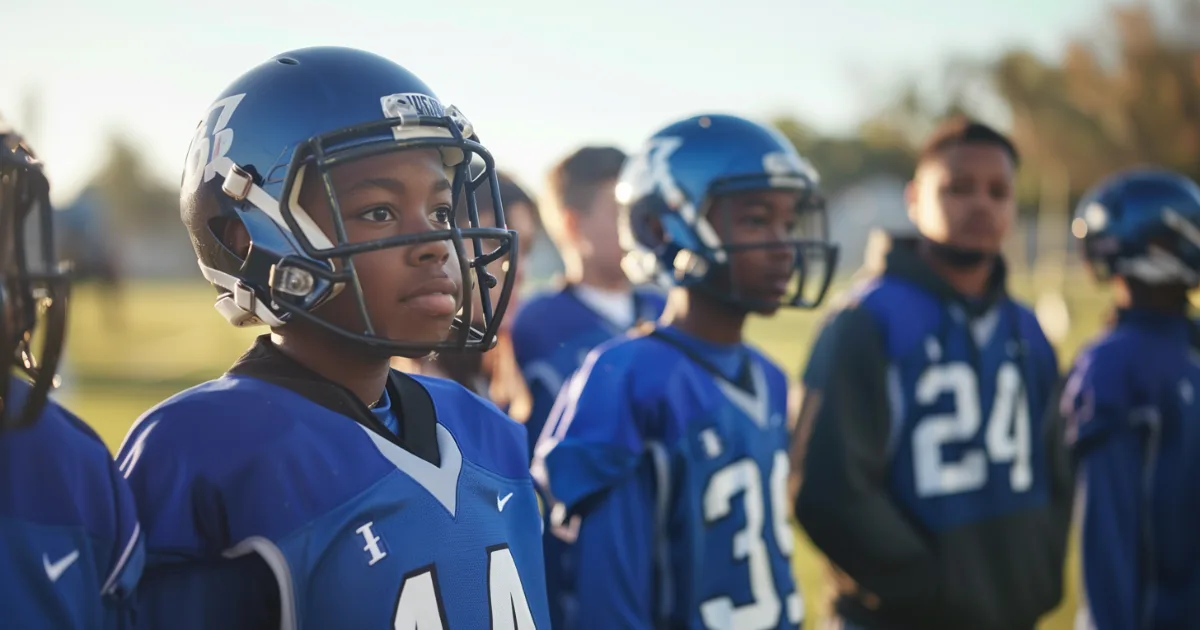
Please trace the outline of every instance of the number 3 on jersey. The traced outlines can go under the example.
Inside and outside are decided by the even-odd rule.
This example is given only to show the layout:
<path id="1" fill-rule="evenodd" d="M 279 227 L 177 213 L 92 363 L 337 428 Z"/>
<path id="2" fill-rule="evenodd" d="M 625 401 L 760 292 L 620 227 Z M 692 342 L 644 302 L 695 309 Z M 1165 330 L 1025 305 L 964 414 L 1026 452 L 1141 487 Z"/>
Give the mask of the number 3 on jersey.
<path id="1" fill-rule="evenodd" d="M 794 545 L 793 532 L 787 520 L 788 509 L 786 489 L 790 464 L 786 452 L 780 451 L 775 454 L 769 474 L 768 489 L 772 522 L 766 522 L 763 482 L 758 463 L 749 458 L 738 460 L 715 472 L 710 478 L 703 497 L 703 512 L 706 523 L 712 523 L 729 515 L 734 497 L 741 493 L 745 515 L 745 526 L 733 539 L 733 557 L 735 561 L 746 561 L 752 602 L 737 606 L 729 596 L 713 598 L 703 602 L 699 608 L 705 627 L 712 629 L 731 628 L 766 630 L 778 627 L 780 616 L 783 611 L 765 539 L 768 528 L 782 554 L 790 559 Z M 803 617 L 803 603 L 797 592 L 792 592 L 786 598 L 786 608 L 789 624 L 799 625 Z"/>
<path id="2" fill-rule="evenodd" d="M 487 583 L 492 624 L 490 630 L 535 630 L 533 616 L 524 591 L 513 556 L 506 544 L 488 548 L 488 564 Z M 431 565 L 420 569 L 406 576 L 400 588 L 393 619 L 393 630 L 448 630 L 444 605 L 436 580 L 436 568 Z"/>
<path id="3" fill-rule="evenodd" d="M 1009 483 L 1013 492 L 1024 492 L 1032 486 L 1030 438 L 1030 417 L 1027 399 L 1016 364 L 1005 362 L 998 370 L 994 399 L 985 431 L 985 447 L 964 450 L 957 461 L 946 461 L 942 450 L 945 445 L 973 441 L 980 429 L 982 409 L 975 371 L 965 363 L 958 362 L 931 366 L 921 377 L 916 384 L 915 401 L 918 405 L 934 405 L 942 395 L 949 393 L 954 397 L 954 412 L 923 417 L 914 430 L 912 444 L 917 495 L 923 497 L 935 497 L 979 490 L 987 484 L 989 463 L 1011 463 Z"/>

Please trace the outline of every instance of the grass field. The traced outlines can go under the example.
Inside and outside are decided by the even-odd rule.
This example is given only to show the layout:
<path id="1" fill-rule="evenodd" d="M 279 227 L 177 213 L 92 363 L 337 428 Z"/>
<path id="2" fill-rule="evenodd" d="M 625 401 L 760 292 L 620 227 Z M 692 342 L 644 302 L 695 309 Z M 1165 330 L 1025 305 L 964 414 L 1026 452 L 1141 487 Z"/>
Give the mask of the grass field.
<path id="1" fill-rule="evenodd" d="M 76 290 L 72 303 L 64 386 L 58 398 L 92 424 L 114 452 L 131 423 L 150 406 L 184 388 L 221 374 L 263 329 L 238 330 L 228 326 L 212 307 L 214 292 L 205 284 L 141 284 L 127 287 L 113 311 L 107 311 L 96 289 L 85 287 Z M 795 376 L 806 356 L 820 313 L 790 312 L 770 320 L 755 320 L 750 327 L 751 339 Z M 1068 336 L 1058 344 L 1061 363 L 1066 366 L 1084 341 L 1096 333 L 1106 306 L 1106 296 L 1091 289 L 1084 277 L 1071 277 L 1063 290 L 1073 321 Z M 795 565 L 806 599 L 810 629 L 826 610 L 822 562 L 802 534 Z M 1067 595 L 1059 609 L 1045 619 L 1040 628 L 1058 630 L 1070 628 L 1075 603 L 1076 581 L 1075 561 L 1072 553 Z M 1030 300 L 1047 287 L 1038 285 L 1051 275 L 1017 276 L 1013 280 L 1014 293 Z"/>

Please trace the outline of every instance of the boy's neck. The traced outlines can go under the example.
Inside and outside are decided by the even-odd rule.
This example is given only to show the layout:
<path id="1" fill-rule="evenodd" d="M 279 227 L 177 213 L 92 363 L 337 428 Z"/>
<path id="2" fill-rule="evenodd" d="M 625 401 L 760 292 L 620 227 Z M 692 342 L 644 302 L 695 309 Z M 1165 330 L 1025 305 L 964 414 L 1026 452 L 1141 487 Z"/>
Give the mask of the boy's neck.
<path id="1" fill-rule="evenodd" d="M 1113 294 L 1114 306 L 1121 310 L 1136 309 L 1157 313 L 1168 316 L 1186 317 L 1189 309 L 1188 290 L 1186 286 L 1152 286 L 1118 277 L 1113 284 Z"/>
<path id="2" fill-rule="evenodd" d="M 347 389 L 368 406 L 378 401 L 385 390 L 390 370 L 389 357 L 369 352 L 360 346 L 320 329 L 310 328 L 301 322 L 293 322 L 284 328 L 272 331 L 271 342 L 287 356 L 326 379 Z M 306 327 L 302 329 L 287 330 L 298 324 Z"/>
<path id="3" fill-rule="evenodd" d="M 664 320 L 667 325 L 673 326 L 690 335 L 713 344 L 728 345 L 742 342 L 742 333 L 747 313 L 730 305 L 721 302 L 698 291 L 676 288 L 669 294 Z"/>
<path id="4" fill-rule="evenodd" d="M 575 256 L 563 256 L 566 280 L 571 284 L 582 284 L 609 291 L 621 291 L 630 289 L 631 285 L 621 269 L 609 270 L 575 255 Z"/>
<path id="5" fill-rule="evenodd" d="M 944 260 L 934 253 L 928 242 L 923 240 L 918 247 L 918 252 L 924 262 L 951 287 L 962 296 L 969 298 L 979 298 L 985 294 L 994 269 L 995 257 L 989 257 L 978 264 L 968 267 L 960 267 L 949 264 Z"/>

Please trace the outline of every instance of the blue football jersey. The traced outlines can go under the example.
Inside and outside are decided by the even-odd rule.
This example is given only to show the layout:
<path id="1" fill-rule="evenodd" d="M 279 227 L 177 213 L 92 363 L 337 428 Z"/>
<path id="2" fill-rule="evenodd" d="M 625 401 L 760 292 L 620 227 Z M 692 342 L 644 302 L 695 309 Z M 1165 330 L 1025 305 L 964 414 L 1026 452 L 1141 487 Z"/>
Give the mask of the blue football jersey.
<path id="1" fill-rule="evenodd" d="M 526 423 L 531 447 L 536 442 L 557 396 L 567 378 L 578 369 L 589 352 L 602 343 L 625 333 L 626 329 L 615 324 L 582 301 L 571 284 L 559 290 L 535 296 L 522 306 L 513 324 L 512 337 L 517 362 L 528 385 L 533 401 L 531 414 Z M 665 306 L 665 295 L 651 288 L 635 288 L 631 294 L 635 323 L 658 320 Z"/>
<path id="2" fill-rule="evenodd" d="M 147 538 L 149 587 L 142 596 L 152 627 L 202 628 L 223 603 L 194 597 L 196 591 L 219 592 L 220 586 L 201 582 L 227 579 L 208 565 L 254 553 L 269 565 L 277 586 L 280 626 L 286 629 L 395 628 L 462 630 L 481 628 L 549 629 L 542 561 L 540 512 L 528 470 L 524 429 L 486 401 L 449 380 L 392 373 L 388 404 L 403 411 L 400 427 L 416 429 L 417 415 L 433 413 L 434 462 L 410 452 L 399 437 L 375 425 L 367 408 L 354 400 L 365 419 L 313 402 L 313 390 L 337 387 L 311 378 L 269 380 L 280 370 L 240 370 L 236 367 L 227 375 L 184 392 L 150 410 L 134 426 L 120 457 L 138 503 Z M 289 361 L 262 339 L 251 354 L 280 367 Z M 234 621 L 221 621 L 221 627 L 239 627 L 238 611 L 229 611 Z"/>
<path id="3" fill-rule="evenodd" d="M 27 428 L 0 433 L 0 602 L 0 626 L 26 630 L 49 629 L 108 629 L 133 627 L 133 595 L 142 570 L 144 551 L 133 498 L 103 442 L 88 426 L 51 400 L 36 423 Z M 27 382 L 13 378 L 9 404 L 18 409 L 29 390 Z"/>
<path id="4" fill-rule="evenodd" d="M 1076 361 L 1063 394 L 1063 411 L 1068 420 L 1068 435 L 1078 462 L 1078 486 L 1084 595 L 1077 627 L 1101 629 L 1155 629 L 1200 627 L 1200 472 L 1200 359 L 1196 355 L 1194 329 L 1186 319 L 1137 310 L 1121 311 L 1116 326 L 1082 352 Z"/>
<path id="5" fill-rule="evenodd" d="M 532 398 L 531 410 L 526 422 L 531 452 L 565 380 L 580 367 L 588 352 L 604 342 L 624 334 L 625 330 L 588 306 L 578 295 L 574 286 L 569 284 L 561 289 L 536 296 L 522 306 L 513 324 L 512 335 L 515 356 Z M 545 510 L 547 533 L 543 540 L 552 625 L 559 630 L 570 630 L 575 627 L 576 596 L 572 576 L 574 572 L 571 549 L 576 527 L 569 523 L 557 523 L 551 510 Z M 665 295 L 651 288 L 635 288 L 631 295 L 634 317 L 639 322 L 655 321 L 665 308 Z"/>
<path id="6" fill-rule="evenodd" d="M 1032 313 L 1011 300 L 1003 299 L 984 312 L 969 316 L 962 304 L 948 303 L 923 288 L 904 279 L 885 276 L 864 288 L 858 300 L 860 307 L 874 316 L 887 348 L 892 420 L 889 480 L 894 498 L 929 531 L 939 533 L 1049 503 L 1049 492 L 1043 421 L 1058 381 L 1056 358 Z"/>
<path id="7" fill-rule="evenodd" d="M 533 469 L 555 500 L 582 516 L 575 546 L 579 629 L 671 627 L 696 629 L 799 628 L 804 607 L 789 565 L 794 543 L 786 492 L 788 472 L 786 412 L 787 386 L 785 375 L 765 357 L 744 345 L 712 346 L 669 327 L 638 337 L 615 340 L 597 348 L 565 388 L 539 445 Z"/>

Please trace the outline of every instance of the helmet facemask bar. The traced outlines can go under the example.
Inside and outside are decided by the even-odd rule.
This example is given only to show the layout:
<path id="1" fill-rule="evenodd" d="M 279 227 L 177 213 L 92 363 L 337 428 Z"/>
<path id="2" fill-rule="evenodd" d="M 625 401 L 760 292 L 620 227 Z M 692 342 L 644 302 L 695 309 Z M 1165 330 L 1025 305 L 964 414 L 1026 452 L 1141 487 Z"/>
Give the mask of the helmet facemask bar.
<path id="1" fill-rule="evenodd" d="M 35 423 L 45 406 L 49 393 L 57 384 L 57 371 L 65 338 L 68 279 L 58 261 L 53 236 L 53 212 L 49 197 L 49 184 L 39 168 L 32 163 L 0 164 L 0 235 L 4 242 L 0 260 L 0 361 L 5 376 L 0 381 L 0 399 L 4 404 L 0 425 L 0 430 L 26 427 Z M 10 389 L 13 372 L 32 383 L 19 408 L 14 403 Z M 38 214 L 35 222 L 27 221 L 32 213 Z M 31 252 L 30 244 L 36 244 L 36 252 Z M 0 156 L 0 160 L 6 160 L 11 156 Z"/>
<path id="2" fill-rule="evenodd" d="M 516 259 L 515 234 L 505 227 L 502 206 L 495 204 L 496 228 L 481 228 L 474 193 L 487 181 L 495 192 L 498 188 L 493 157 L 472 137 L 467 139 L 452 117 L 407 116 L 371 122 L 317 136 L 301 144 L 294 152 L 279 201 L 280 214 L 305 256 L 286 256 L 272 270 L 271 292 L 273 299 L 282 310 L 363 344 L 404 355 L 445 350 L 491 349 L 508 301 L 515 264 L 509 264 L 506 285 L 495 305 L 485 287 L 497 281 L 487 273 L 486 265 L 507 256 L 511 262 Z M 443 155 L 456 151 L 460 158 L 452 165 L 451 214 L 447 227 L 357 242 L 349 240 L 331 170 L 340 165 L 398 151 L 433 148 Z M 449 243 L 457 260 L 460 278 L 460 309 L 447 338 L 439 342 L 407 342 L 379 335 L 371 316 L 354 259 L 355 255 L 440 241 Z M 296 304 L 282 288 L 288 284 L 286 275 L 300 273 L 300 286 L 316 287 L 315 279 L 325 280 L 334 287 L 321 301 L 327 301 L 347 286 L 351 288 L 364 331 L 349 330 L 314 314 Z M 312 234 L 315 226 L 310 215 L 296 204 L 306 169 L 316 169 L 332 221 L 334 243 L 323 234 Z M 446 135 L 378 139 L 399 126 L 407 131 L 422 128 L 439 129 Z M 485 313 L 483 330 L 470 327 L 475 285 L 480 287 L 481 310 Z M 471 179 L 468 164 L 474 155 L 486 166 L 478 178 Z M 458 228 L 454 214 L 465 208 L 469 227 Z M 466 241 L 470 239 L 474 252 L 468 257 Z M 497 245 L 488 251 L 484 241 L 495 241 Z"/>

